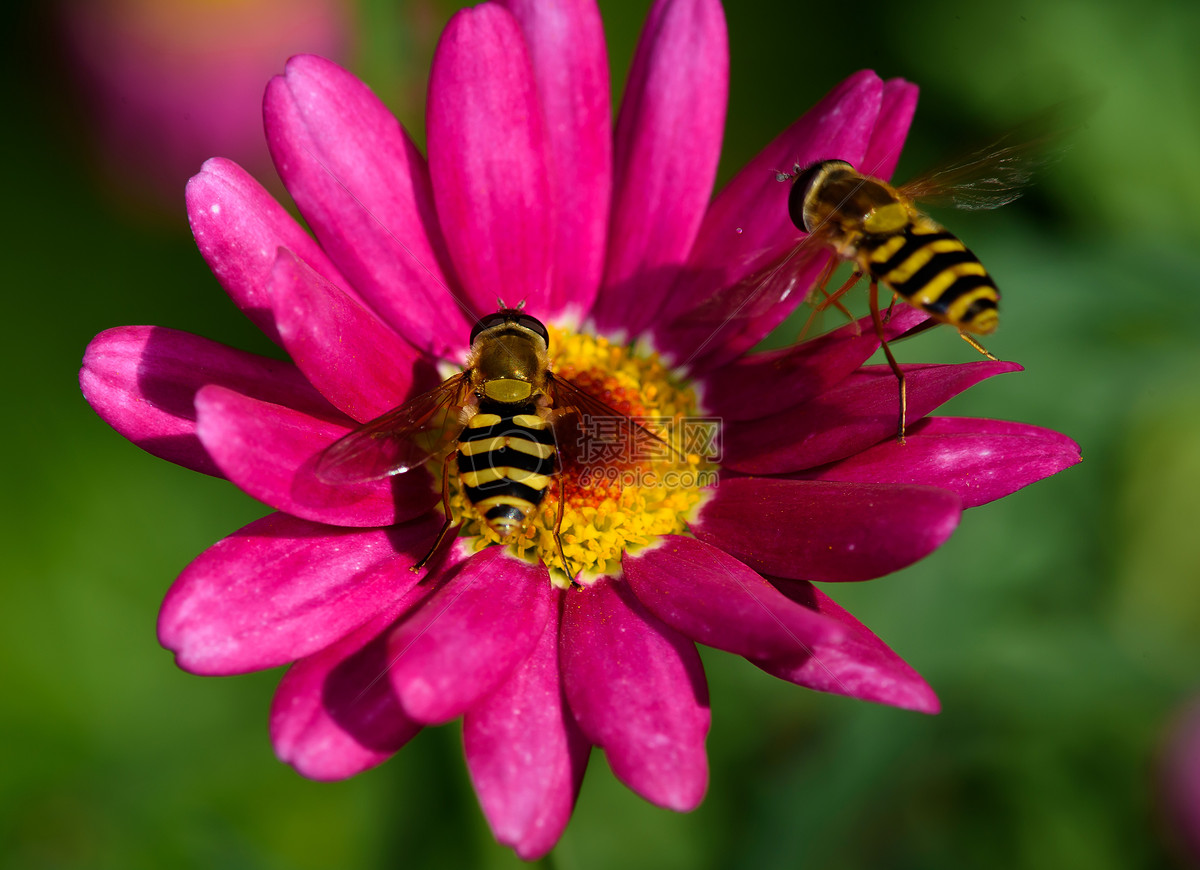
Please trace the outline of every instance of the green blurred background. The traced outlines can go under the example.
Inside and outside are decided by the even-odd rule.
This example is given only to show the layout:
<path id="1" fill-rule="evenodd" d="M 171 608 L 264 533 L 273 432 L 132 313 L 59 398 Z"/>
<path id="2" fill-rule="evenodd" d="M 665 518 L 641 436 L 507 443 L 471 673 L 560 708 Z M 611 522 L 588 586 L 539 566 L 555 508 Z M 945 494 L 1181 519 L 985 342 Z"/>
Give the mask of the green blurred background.
<path id="1" fill-rule="evenodd" d="M 919 83 L 923 95 L 898 176 L 901 180 L 1041 107 L 1076 94 L 1097 94 L 1101 104 L 1030 197 L 996 213 L 942 215 L 990 267 L 1005 293 L 1004 323 L 988 347 L 1028 370 L 982 384 L 947 410 L 1037 423 L 1068 433 L 1083 445 L 1084 464 L 966 516 L 950 543 L 920 565 L 879 581 L 830 591 L 928 678 L 945 706 L 936 718 L 805 691 L 766 676 L 740 659 L 705 650 L 713 702 L 711 793 L 697 812 L 680 816 L 649 806 L 618 784 L 595 754 L 575 816 L 553 858 L 559 868 L 1115 868 L 1180 866 L 1161 818 L 1153 779 L 1165 728 L 1200 687 L 1200 353 L 1200 59 L 1200 6 L 1187 0 L 971 4 L 934 0 L 919 4 L 729 3 L 732 84 L 721 180 L 841 79 L 863 66 Z M 99 176 L 46 5 L 27 2 L 9 12 L 4 48 L 4 133 L 5 415 L 4 601 L 0 607 L 0 866 L 16 868 L 242 867 L 246 868 L 505 867 L 521 863 L 491 840 L 464 773 L 457 725 L 427 730 L 388 764 L 342 784 L 308 783 L 272 756 L 265 718 L 278 673 L 205 680 L 180 672 L 154 639 L 157 605 L 175 574 L 209 544 L 265 512 L 229 485 L 152 459 L 113 433 L 81 400 L 75 376 L 87 340 L 106 327 L 142 322 L 178 327 L 263 353 L 272 350 L 223 295 L 190 241 L 181 197 L 160 214 L 123 200 Z M 349 62 L 416 132 L 431 43 L 454 4 L 361 0 L 359 45 Z M 618 94 L 647 3 L 602 1 Z M 947 329 L 901 345 L 907 361 L 967 361 L 973 353 Z"/>

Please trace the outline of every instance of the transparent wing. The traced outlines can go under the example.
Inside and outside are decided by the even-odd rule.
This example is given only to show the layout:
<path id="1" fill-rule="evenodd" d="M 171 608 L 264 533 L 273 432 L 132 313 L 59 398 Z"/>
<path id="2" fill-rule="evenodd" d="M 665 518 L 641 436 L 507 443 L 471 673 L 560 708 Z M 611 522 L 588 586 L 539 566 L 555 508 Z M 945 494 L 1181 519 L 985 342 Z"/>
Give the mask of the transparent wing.
<path id="1" fill-rule="evenodd" d="M 949 206 L 970 210 L 996 209 L 1018 199 L 1034 179 L 1039 170 L 1058 159 L 1064 149 L 1061 142 L 1064 136 L 1082 126 L 1093 105 L 1092 100 L 1073 100 L 1052 106 L 995 140 L 948 164 L 937 167 L 911 180 L 897 189 L 902 196 L 928 205 Z"/>
<path id="2" fill-rule="evenodd" d="M 573 464 L 603 464 L 611 462 L 636 462 L 654 459 L 664 459 L 679 455 L 663 437 L 585 390 L 565 379 L 548 372 L 548 393 L 554 409 L 554 430 L 561 462 L 566 466 Z"/>
<path id="3" fill-rule="evenodd" d="M 364 424 L 326 448 L 318 460 L 315 473 L 322 481 L 332 484 L 354 483 L 380 479 L 416 468 L 443 452 L 458 436 L 464 426 L 456 412 L 464 403 L 469 385 L 466 373 L 451 377 L 438 387 Z"/>
<path id="4" fill-rule="evenodd" d="M 767 314 L 776 306 L 794 296 L 803 297 L 810 291 L 820 269 L 814 266 L 814 260 L 829 253 L 827 237 L 819 230 L 806 236 L 777 257 L 738 282 L 720 290 L 679 319 L 680 324 L 692 326 L 706 326 L 753 319 Z"/>

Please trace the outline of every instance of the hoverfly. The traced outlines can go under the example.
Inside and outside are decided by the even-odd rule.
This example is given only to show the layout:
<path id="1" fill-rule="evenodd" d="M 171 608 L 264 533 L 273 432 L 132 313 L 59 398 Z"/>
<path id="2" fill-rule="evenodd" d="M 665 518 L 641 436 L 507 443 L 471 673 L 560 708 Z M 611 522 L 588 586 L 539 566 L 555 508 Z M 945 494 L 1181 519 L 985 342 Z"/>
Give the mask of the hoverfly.
<path id="1" fill-rule="evenodd" d="M 918 208 L 917 203 L 952 206 L 972 210 L 997 208 L 1016 200 L 1031 182 L 1034 168 L 1046 161 L 1046 146 L 1073 125 L 1063 124 L 1064 103 L 1040 114 L 1010 134 L 956 162 L 940 167 L 897 187 L 839 159 L 823 160 L 776 174 L 779 181 L 792 181 L 788 202 L 789 217 L 797 229 L 807 234 L 773 263 L 706 301 L 698 312 L 734 311 L 737 318 L 756 317 L 791 294 L 812 259 L 828 251 L 834 254 L 816 282 L 815 290 L 822 297 L 813 304 L 814 314 L 832 305 L 851 317 L 838 300 L 865 276 L 869 277 L 869 306 L 874 328 L 900 390 L 898 440 L 903 443 L 907 406 L 904 374 L 891 351 L 883 329 L 888 313 L 881 314 L 877 295 L 880 282 L 893 292 L 892 305 L 900 299 L 932 318 L 907 334 L 944 322 L 956 328 L 962 338 L 987 358 L 996 360 L 973 336 L 992 334 L 998 323 L 999 290 L 985 267 L 964 243 Z M 830 293 L 826 287 L 841 261 L 851 261 L 855 270 L 843 285 Z"/>
<path id="2" fill-rule="evenodd" d="M 340 484 L 375 480 L 412 470 L 435 458 L 445 458 L 441 483 L 446 521 L 427 554 L 412 569 L 417 570 L 431 559 L 455 524 L 450 506 L 448 477 L 452 444 L 463 494 L 483 519 L 503 540 L 519 532 L 544 498 L 554 477 L 558 475 L 560 497 L 554 535 L 564 569 L 573 577 L 560 538 L 564 501 L 562 471 L 574 458 L 578 437 L 571 437 L 570 427 L 594 418 L 621 418 L 623 439 L 640 456 L 647 441 L 662 442 L 658 436 L 589 393 L 553 373 L 548 366 L 549 336 L 545 325 L 519 308 L 503 308 L 477 321 L 470 334 L 470 349 L 464 371 L 445 380 L 440 386 L 360 426 L 325 449 L 318 461 L 316 474 L 327 483 Z"/>

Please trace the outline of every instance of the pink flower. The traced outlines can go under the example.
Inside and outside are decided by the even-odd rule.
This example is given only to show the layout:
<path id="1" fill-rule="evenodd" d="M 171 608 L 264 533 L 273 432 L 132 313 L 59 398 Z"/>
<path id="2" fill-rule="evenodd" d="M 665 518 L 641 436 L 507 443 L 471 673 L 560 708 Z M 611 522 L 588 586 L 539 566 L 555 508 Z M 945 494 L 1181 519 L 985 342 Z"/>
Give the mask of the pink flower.
<path id="1" fill-rule="evenodd" d="M 280 58 L 303 50 L 337 58 L 347 54 L 351 12 L 345 0 L 237 0 L 218 3 L 199 0 L 61 0 L 60 15 L 63 33 L 102 155 L 121 193 L 149 194 L 175 207 L 179 190 L 202 160 L 214 153 L 228 154 L 256 171 L 270 173 L 268 154 L 262 143 L 259 111 L 262 83 L 276 70 Z"/>
<path id="2" fill-rule="evenodd" d="M 650 802 L 682 811 L 696 807 L 707 787 L 708 696 L 696 642 L 732 652 L 793 683 L 930 713 L 939 709 L 934 693 L 913 669 L 811 582 L 878 578 L 927 555 L 949 537 L 964 507 L 988 502 L 1079 461 L 1073 441 L 1038 427 L 987 420 L 929 418 L 913 424 L 905 446 L 894 443 L 896 382 L 886 367 L 862 367 L 878 342 L 853 324 L 785 351 L 744 355 L 800 301 L 796 297 L 699 343 L 689 314 L 716 290 L 739 281 L 795 241 L 775 168 L 835 155 L 890 175 L 916 103 L 916 87 L 863 72 L 852 76 L 784 133 L 710 202 L 724 119 L 728 69 L 724 18 L 717 0 L 661 0 L 652 7 L 614 130 L 610 129 L 607 63 L 599 13 L 590 0 L 551 4 L 514 0 L 464 10 L 450 21 L 433 61 L 428 110 L 428 163 L 378 100 L 349 73 L 315 56 L 294 57 L 267 89 L 266 135 L 279 172 L 316 237 L 315 242 L 235 164 L 215 158 L 188 184 L 188 210 L 199 248 L 230 296 L 293 360 L 279 363 L 161 327 L 123 327 L 100 334 L 88 349 L 81 377 L 85 397 L 123 435 L 157 456 L 227 479 L 277 511 L 213 546 L 184 571 L 165 599 L 158 633 L 183 668 L 198 674 L 235 674 L 293 662 L 274 699 L 270 729 L 278 756 L 312 779 L 344 778 L 386 760 L 423 726 L 462 718 L 467 764 L 494 835 L 527 860 L 548 852 L 566 827 L 592 746 L 600 746 L 617 777 Z M 373 482 L 331 487 L 313 473 L 318 455 L 339 436 L 438 382 L 433 363 L 461 363 L 472 320 L 495 309 L 498 294 L 555 327 L 552 343 L 577 355 L 555 364 L 608 391 L 605 398 L 665 415 L 697 405 L 725 420 L 723 477 L 708 487 L 628 487 L 604 501 L 595 487 L 569 488 L 564 540 L 598 575 L 577 586 L 552 583 L 546 565 L 464 537 L 418 576 L 407 569 L 426 552 L 441 522 L 436 481 L 424 469 Z M 909 406 L 916 420 L 979 380 L 1020 368 L 1007 362 L 908 366 Z M 596 333 L 640 338 L 693 373 L 683 382 L 639 349 L 594 338 Z M 922 318 L 906 309 L 889 326 L 899 333 Z"/>

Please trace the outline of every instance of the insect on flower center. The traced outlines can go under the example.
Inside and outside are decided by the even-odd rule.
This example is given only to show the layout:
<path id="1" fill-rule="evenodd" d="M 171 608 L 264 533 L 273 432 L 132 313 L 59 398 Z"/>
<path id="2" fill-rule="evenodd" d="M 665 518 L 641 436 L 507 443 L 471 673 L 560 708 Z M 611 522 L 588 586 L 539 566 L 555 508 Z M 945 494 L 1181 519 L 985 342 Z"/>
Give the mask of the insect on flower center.
<path id="1" fill-rule="evenodd" d="M 462 521 L 461 535 L 473 537 L 476 549 L 503 542 L 519 557 L 548 565 L 554 584 L 566 587 L 572 574 L 582 583 L 620 572 L 621 553 L 650 546 L 662 535 L 685 532 L 687 522 L 704 498 L 705 488 L 715 482 L 716 467 L 709 459 L 718 434 L 713 419 L 701 417 L 693 388 L 663 365 L 657 355 L 548 324 L 551 371 L 612 409 L 603 415 L 556 408 L 557 469 L 541 503 L 516 532 L 502 538 L 465 495 L 457 475 L 449 475 L 450 508 Z M 569 566 L 564 570 L 555 535 L 556 526 Z"/>

